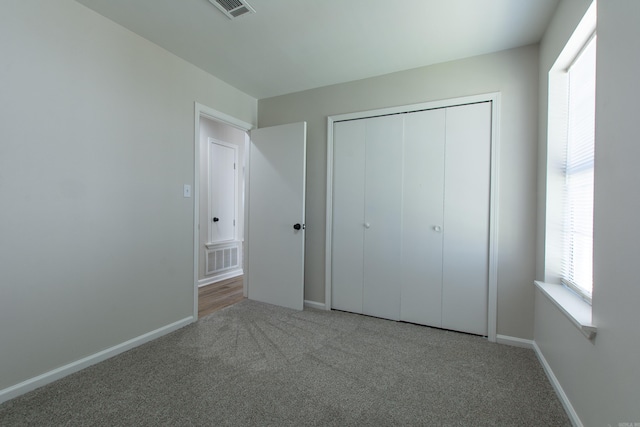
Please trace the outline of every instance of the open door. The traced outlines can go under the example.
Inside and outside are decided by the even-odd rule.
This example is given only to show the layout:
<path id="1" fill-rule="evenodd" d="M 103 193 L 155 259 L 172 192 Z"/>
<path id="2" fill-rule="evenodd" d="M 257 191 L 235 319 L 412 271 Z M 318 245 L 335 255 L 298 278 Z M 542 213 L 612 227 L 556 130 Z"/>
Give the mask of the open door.
<path id="1" fill-rule="evenodd" d="M 245 278 L 247 282 L 248 298 L 255 300 L 298 310 L 303 310 L 304 290 L 305 201 L 306 151 L 306 122 L 251 130 L 250 134 L 248 202 L 249 215 L 248 222 L 248 266 Z"/>

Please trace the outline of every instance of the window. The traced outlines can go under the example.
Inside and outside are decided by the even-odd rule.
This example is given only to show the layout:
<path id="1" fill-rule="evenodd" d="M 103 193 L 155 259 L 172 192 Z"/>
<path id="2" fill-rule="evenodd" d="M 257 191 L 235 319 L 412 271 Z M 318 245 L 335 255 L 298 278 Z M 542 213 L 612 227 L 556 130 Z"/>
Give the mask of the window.
<path id="1" fill-rule="evenodd" d="M 588 339 L 592 339 L 598 330 L 593 323 L 591 300 L 593 282 L 593 234 L 595 107 L 596 87 L 596 44 L 597 6 L 594 0 L 551 67 L 549 71 L 546 159 L 546 179 L 544 280 L 535 282 L 537 287 Z"/>
<path id="2" fill-rule="evenodd" d="M 560 281 L 587 300 L 591 300 L 593 277 L 593 211 L 594 165 L 595 112 L 596 38 L 594 34 L 582 49 L 568 69 L 567 74 L 568 97 L 566 151 L 563 170 L 564 184 L 562 191 L 563 196 L 562 255 L 560 270 Z"/>

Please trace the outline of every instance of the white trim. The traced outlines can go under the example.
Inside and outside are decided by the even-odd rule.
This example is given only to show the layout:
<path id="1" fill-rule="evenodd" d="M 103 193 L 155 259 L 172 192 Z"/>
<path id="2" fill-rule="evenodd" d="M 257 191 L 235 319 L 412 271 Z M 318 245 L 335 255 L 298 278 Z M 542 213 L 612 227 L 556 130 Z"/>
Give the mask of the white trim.
<path id="1" fill-rule="evenodd" d="M 571 322 L 575 326 L 576 326 L 587 339 L 593 339 L 597 332 L 597 327 L 592 322 L 592 306 L 585 301 L 579 296 L 563 285 L 546 283 L 539 281 L 534 281 L 536 286 Z"/>
<path id="2" fill-rule="evenodd" d="M 533 344 L 534 344 L 533 340 L 529 340 L 516 337 L 509 336 L 497 334 L 496 337 L 496 343 L 501 344 L 517 347 L 525 348 L 529 349 L 533 349 Z"/>
<path id="3" fill-rule="evenodd" d="M 497 334 L 498 268 L 499 246 L 499 199 L 500 145 L 500 115 L 501 95 L 499 92 L 491 94 L 492 106 L 492 127 L 491 148 L 490 185 L 490 210 L 489 253 L 488 292 L 487 310 L 488 318 L 488 340 L 496 343 Z"/>
<path id="4" fill-rule="evenodd" d="M 199 253 L 199 219 L 200 189 L 200 118 L 203 117 L 220 122 L 224 123 L 248 133 L 254 126 L 248 123 L 194 101 L 194 176 L 193 207 L 194 217 L 193 230 L 194 236 L 193 241 L 194 249 L 193 256 L 194 260 L 193 273 L 193 322 L 197 321 L 198 317 Z M 248 207 L 245 205 L 245 237 L 247 234 L 247 229 Z M 245 169 L 248 164 L 248 150 L 245 148 L 245 162 L 243 166 Z M 244 280 L 244 287 L 243 292 L 245 297 L 247 294 L 247 280 Z M 243 262 L 246 262 L 249 254 L 243 251 Z M 248 182 L 248 177 L 245 177 L 244 182 Z M 245 147 L 248 147 L 247 142 L 245 142 Z M 244 140 L 248 141 L 248 135 Z M 244 195 L 247 192 L 245 187 Z M 244 245 L 243 250 L 248 246 Z"/>
<path id="5" fill-rule="evenodd" d="M 435 101 L 417 104 L 330 116 L 327 120 L 327 185 L 326 208 L 325 261 L 325 310 L 331 310 L 332 246 L 333 154 L 334 137 L 333 132 L 334 123 L 338 121 L 351 120 L 385 115 L 407 113 L 431 109 L 483 102 L 492 102 L 491 166 L 490 213 L 489 248 L 489 270 L 488 274 L 487 329 L 488 340 L 496 343 L 497 331 L 497 274 L 499 250 L 498 245 L 499 224 L 498 220 L 499 204 L 499 186 L 500 108 L 501 96 L 499 92 L 490 93 Z"/>
<path id="6" fill-rule="evenodd" d="M 244 279 L 243 282 L 243 296 L 248 299 L 249 273 L 248 265 L 249 253 L 249 245 L 244 243 L 248 239 L 249 231 L 249 201 L 250 171 L 249 165 L 251 141 L 250 136 L 250 131 L 247 131 L 245 135 L 245 144 L 243 168 L 243 202 L 244 222 L 243 235 L 244 239 L 242 245 Z"/>
<path id="7" fill-rule="evenodd" d="M 574 427 L 582 427 L 584 426 L 557 378 L 553 372 L 549 364 L 546 360 L 541 350 L 535 341 L 533 341 L 533 349 L 541 364 L 558 397 L 562 404 L 571 422 Z"/>
<path id="8" fill-rule="evenodd" d="M 243 240 L 239 240 L 231 239 L 233 240 L 229 240 L 217 242 L 212 243 L 212 242 L 205 243 L 204 245 L 206 249 L 215 249 L 223 247 L 238 247 L 243 244 Z"/>
<path id="9" fill-rule="evenodd" d="M 219 111 L 204 105 L 197 102 L 195 104 L 196 110 L 199 114 L 213 120 L 219 121 L 244 131 L 248 131 L 256 127 L 251 124 L 243 121 Z"/>
<path id="10" fill-rule="evenodd" d="M 217 275 L 213 277 L 202 279 L 198 281 L 198 288 L 206 286 L 225 280 L 237 277 L 243 275 L 243 269 L 238 269 L 223 274 Z"/>
<path id="11" fill-rule="evenodd" d="M 327 174 L 326 197 L 326 216 L 325 239 L 325 310 L 331 310 L 332 302 L 332 234 L 333 212 L 333 170 L 334 126 L 334 116 L 329 116 L 327 122 Z"/>
<path id="12" fill-rule="evenodd" d="M 0 391 L 0 403 L 4 402 L 43 386 L 105 360 L 179 329 L 193 322 L 193 317 L 188 317 L 114 346 L 68 364 L 4 389 Z"/>
<path id="13" fill-rule="evenodd" d="M 304 300 L 304 307 L 305 307 L 322 310 L 326 310 L 326 304 L 314 301 L 306 300 Z"/>

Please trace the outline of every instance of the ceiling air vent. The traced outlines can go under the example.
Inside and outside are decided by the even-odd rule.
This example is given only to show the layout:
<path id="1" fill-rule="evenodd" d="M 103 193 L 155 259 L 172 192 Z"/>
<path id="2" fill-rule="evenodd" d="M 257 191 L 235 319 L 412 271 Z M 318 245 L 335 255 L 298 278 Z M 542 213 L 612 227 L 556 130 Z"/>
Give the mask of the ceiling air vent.
<path id="1" fill-rule="evenodd" d="M 228 18 L 233 19 L 246 14 L 251 13 L 255 13 L 255 11 L 246 1 L 242 0 L 209 0 L 212 4 L 222 11 Z"/>

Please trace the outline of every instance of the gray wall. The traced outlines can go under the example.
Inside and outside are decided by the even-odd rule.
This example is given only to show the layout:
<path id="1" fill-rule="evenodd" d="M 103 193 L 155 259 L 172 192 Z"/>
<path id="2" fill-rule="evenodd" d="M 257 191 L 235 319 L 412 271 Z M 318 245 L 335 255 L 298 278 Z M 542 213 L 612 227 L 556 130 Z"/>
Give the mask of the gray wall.
<path id="1" fill-rule="evenodd" d="M 640 2 L 633 0 L 600 0 L 598 4 L 598 27 L 595 176 L 593 320 L 599 330 L 593 342 L 588 341 L 544 296 L 536 291 L 535 340 L 583 424 L 587 426 L 618 425 L 622 423 L 640 423 L 640 371 L 638 363 L 640 348 L 640 330 L 638 326 L 638 306 L 640 299 L 637 263 L 640 252 L 640 226 L 638 222 L 640 170 L 637 166 L 640 150 L 637 133 L 640 65 L 640 25 Z M 546 74 L 591 2 L 587 0 L 563 0 L 541 44 L 540 94 L 544 94 L 547 86 Z M 544 229 L 538 232 L 537 273 L 540 279 L 544 273 Z M 546 98 L 540 96 L 540 136 L 546 135 Z M 546 138 L 540 137 L 540 159 L 546 157 Z M 544 183 L 541 179 L 540 194 L 544 198 Z M 540 162 L 540 175 L 544 175 L 544 162 Z M 539 213 L 544 219 L 544 204 Z"/>
<path id="2" fill-rule="evenodd" d="M 538 46 L 536 45 L 387 75 L 258 101 L 259 127 L 301 121 L 308 121 L 307 182 L 307 230 L 305 272 L 305 299 L 320 302 L 324 302 L 326 162 L 327 137 L 326 132 L 326 116 L 498 91 L 502 92 L 500 170 L 500 179 L 498 293 L 498 334 L 529 339 L 533 338 L 533 305 L 534 291 L 531 285 L 534 277 L 535 255 L 538 81 Z"/>
<path id="3" fill-rule="evenodd" d="M 250 123 L 256 123 L 257 101 L 73 1 L 69 0 L 3 0 L 0 5 L 0 204 L 0 390 L 193 315 L 193 200 L 182 196 L 182 185 L 194 183 L 194 100 Z"/>

